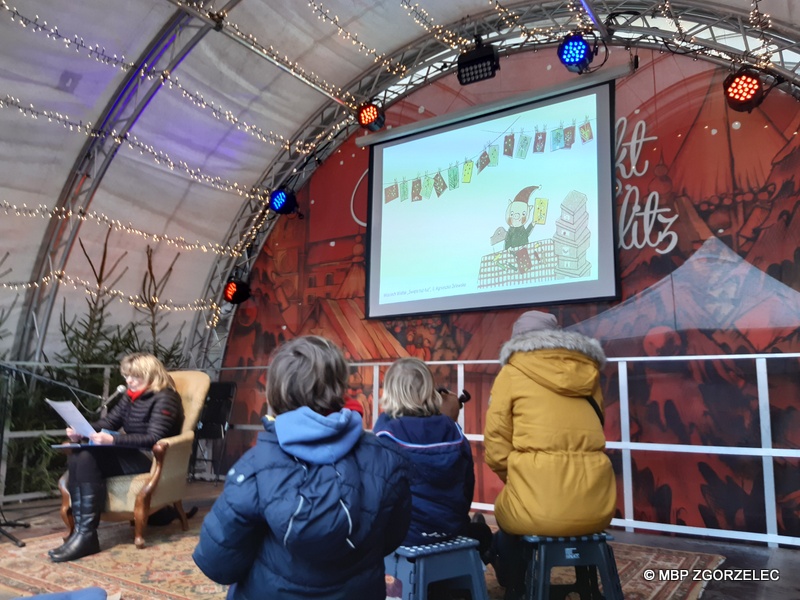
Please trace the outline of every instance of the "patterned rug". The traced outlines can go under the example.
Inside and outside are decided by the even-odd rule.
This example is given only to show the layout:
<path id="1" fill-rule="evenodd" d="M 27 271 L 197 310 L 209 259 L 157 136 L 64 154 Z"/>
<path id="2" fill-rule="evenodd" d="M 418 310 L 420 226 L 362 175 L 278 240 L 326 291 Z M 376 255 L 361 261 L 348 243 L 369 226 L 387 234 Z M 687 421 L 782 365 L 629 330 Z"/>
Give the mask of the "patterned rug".
<path id="1" fill-rule="evenodd" d="M 704 581 L 694 581 L 692 575 L 696 570 L 715 569 L 724 562 L 725 556 L 674 550 L 611 542 L 625 600 L 698 600 L 708 583 Z M 690 576 L 674 581 L 658 581 L 658 576 L 651 581 L 646 580 L 644 574 L 648 569 L 656 572 L 668 570 L 687 570 Z M 557 567 L 551 571 L 551 584 L 571 583 L 575 581 L 574 569 Z M 490 600 L 502 600 L 505 590 L 497 584 L 492 567 L 488 567 L 486 574 Z M 566 597 L 570 600 L 578 600 L 578 593 L 572 593 Z"/>
<path id="2" fill-rule="evenodd" d="M 96 555 L 68 563 L 51 563 L 46 552 L 61 543 L 61 533 L 29 539 L 24 549 L 3 543 L 0 561 L 0 589 L 11 588 L 21 597 L 50 592 L 73 590 L 96 585 L 122 600 L 224 600 L 227 587 L 210 582 L 196 567 L 191 559 L 201 523 L 200 515 L 190 520 L 190 530 L 183 533 L 177 521 L 165 527 L 149 527 L 146 533 L 147 547 L 138 551 L 132 543 L 133 529 L 126 523 L 102 524 L 99 533 L 103 551 Z M 645 569 L 687 569 L 690 573 L 697 569 L 714 569 L 724 561 L 723 556 L 663 549 L 613 542 L 613 546 L 625 600 L 696 600 L 702 593 L 706 583 L 689 577 L 679 581 L 646 581 L 644 575 Z M 503 599 L 504 590 L 497 584 L 492 567 L 488 567 L 485 575 L 491 600 Z M 567 582 L 573 576 L 569 569 L 554 569 L 552 582 Z"/>
<path id="3" fill-rule="evenodd" d="M 119 594 L 120 600 L 224 600 L 227 587 L 216 584 L 205 577 L 194 564 L 191 555 L 196 545 L 201 521 L 199 516 L 191 519 L 189 531 L 183 532 L 178 521 L 163 527 L 149 527 L 145 533 L 146 547 L 140 550 L 133 545 L 133 528 L 127 523 L 100 524 L 99 534 L 102 553 L 65 563 L 52 563 L 47 554 L 48 550 L 60 545 L 63 534 L 52 534 L 27 540 L 25 548 L 18 548 L 8 543 L 3 546 L 0 561 L 0 584 L 18 590 L 20 596 L 24 597 L 42 593 L 74 590 L 97 585 L 106 590 L 110 596 Z"/>

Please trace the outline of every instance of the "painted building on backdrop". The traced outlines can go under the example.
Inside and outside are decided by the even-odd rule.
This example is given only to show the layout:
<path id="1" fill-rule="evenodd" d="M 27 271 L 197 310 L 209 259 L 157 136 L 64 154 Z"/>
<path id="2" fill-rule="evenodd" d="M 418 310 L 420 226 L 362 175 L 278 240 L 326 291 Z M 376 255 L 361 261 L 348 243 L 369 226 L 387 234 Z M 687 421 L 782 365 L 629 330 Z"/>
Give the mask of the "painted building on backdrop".
<path id="1" fill-rule="evenodd" d="M 627 363 L 632 442 L 760 447 L 762 433 L 754 362 L 730 359 L 693 362 L 657 359 L 693 355 L 781 354 L 800 351 L 800 182 L 800 115 L 794 99 L 776 90 L 750 114 L 727 109 L 721 87 L 727 70 L 677 55 L 640 52 L 640 69 L 616 83 L 615 213 L 621 297 L 618 301 L 548 306 L 564 327 L 598 338 L 609 357 L 648 357 L 654 360 Z M 353 137 L 319 167 L 297 198 L 306 218 L 280 217 L 251 273 L 252 300 L 237 307 L 224 361 L 224 368 L 264 366 L 278 343 L 301 334 L 321 334 L 339 343 L 351 361 L 391 362 L 398 357 L 415 356 L 427 361 L 496 360 L 516 318 L 524 309 L 478 311 L 401 319 L 367 320 L 365 314 L 368 150 L 356 147 Z M 762 458 L 632 451 L 635 518 L 648 521 L 764 533 L 764 470 Z M 519 72 L 536 72 L 537 85 L 552 86 L 575 78 L 544 52 L 510 56 L 492 81 L 461 87 L 453 74 L 416 92 L 387 110 L 387 124 L 395 127 L 528 91 Z M 770 430 L 774 448 L 800 448 L 800 395 L 797 358 L 769 360 Z M 800 459 L 773 459 L 779 534 L 800 537 Z M 265 410 L 264 369 L 236 369 L 222 375 L 238 382 L 233 422 L 256 423 Z M 474 399 L 464 406 L 466 432 L 482 434 L 490 387 L 499 366 L 480 363 L 466 368 L 466 386 Z M 371 368 L 353 368 L 348 392 L 364 406 L 366 426 L 371 424 L 379 388 Z M 604 373 L 607 439 L 620 440 L 619 381 L 615 362 Z M 483 462 L 483 445 L 474 443 L 477 482 L 476 501 L 491 503 L 502 484 Z M 559 242 L 575 249 L 575 260 L 558 268 L 582 269 L 579 226 L 570 227 Z M 252 433 L 232 430 L 226 448 L 232 461 L 254 442 Z M 550 206 L 554 219 L 570 213 L 578 223 L 582 199 L 575 197 L 564 207 Z M 439 384 L 456 387 L 456 368 L 443 364 L 433 368 Z M 610 450 L 621 487 L 620 457 Z"/>

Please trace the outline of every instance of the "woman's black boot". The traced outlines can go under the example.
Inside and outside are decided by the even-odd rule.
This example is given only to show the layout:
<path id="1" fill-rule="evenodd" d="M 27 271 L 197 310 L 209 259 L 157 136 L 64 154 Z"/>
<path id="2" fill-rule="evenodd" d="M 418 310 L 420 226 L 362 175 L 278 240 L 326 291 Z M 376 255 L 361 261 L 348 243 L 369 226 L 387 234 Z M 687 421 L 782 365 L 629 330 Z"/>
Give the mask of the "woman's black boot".
<path id="1" fill-rule="evenodd" d="M 72 508 L 75 525 L 75 533 L 65 544 L 60 552 L 54 552 L 51 556 L 52 562 L 67 562 L 98 553 L 100 549 L 97 531 L 101 513 L 104 507 L 106 498 L 106 486 L 104 481 L 99 483 L 82 483 L 78 484 L 77 498 L 78 502 L 72 501 Z"/>
<path id="2" fill-rule="evenodd" d="M 52 557 L 63 552 L 72 539 L 77 535 L 77 528 L 73 527 L 73 530 L 59 547 L 48 550 L 48 556 Z M 73 513 L 75 513 L 75 506 L 80 504 L 79 494 L 80 495 L 79 487 L 78 488 L 70 489 L 70 497 Z"/>

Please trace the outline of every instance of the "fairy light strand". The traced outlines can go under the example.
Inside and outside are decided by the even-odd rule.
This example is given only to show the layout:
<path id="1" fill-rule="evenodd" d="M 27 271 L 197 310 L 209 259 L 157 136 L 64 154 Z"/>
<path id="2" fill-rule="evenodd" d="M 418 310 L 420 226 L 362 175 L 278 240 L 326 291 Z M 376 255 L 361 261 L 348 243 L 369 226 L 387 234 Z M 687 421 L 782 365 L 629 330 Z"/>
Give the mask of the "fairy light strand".
<path id="1" fill-rule="evenodd" d="M 570 0 L 567 5 L 568 9 L 573 16 L 577 24 L 576 30 L 582 33 L 588 33 L 593 31 L 594 27 L 590 17 L 588 16 L 581 3 L 574 0 Z"/>
<path id="2" fill-rule="evenodd" d="M 316 16 L 321 20 L 328 23 L 337 29 L 337 35 L 357 47 L 358 51 L 373 58 L 375 63 L 379 63 L 386 71 L 394 75 L 405 75 L 407 71 L 407 67 L 392 60 L 375 49 L 371 49 L 358 39 L 357 34 L 353 34 L 349 32 L 341 26 L 337 15 L 331 16 L 330 11 L 321 4 L 317 4 L 314 0 L 309 0 L 308 5 Z"/>
<path id="3" fill-rule="evenodd" d="M 661 11 L 662 15 L 675 29 L 674 41 L 679 44 L 685 40 L 686 36 L 684 29 L 679 17 L 674 14 L 671 4 L 669 0 L 665 0 L 661 7 Z"/>
<path id="4" fill-rule="evenodd" d="M 202 2 L 174 0 L 175 5 L 188 11 L 198 13 L 216 22 L 218 29 L 225 29 L 226 33 L 240 40 L 245 45 L 277 64 L 308 84 L 321 90 L 328 95 L 354 111 L 358 108 L 355 99 L 351 93 L 329 83 L 312 71 L 307 71 L 295 61 L 291 60 L 288 56 L 282 55 L 272 46 L 266 46 L 260 43 L 255 35 L 244 32 L 239 25 L 228 20 L 225 12 L 214 12 L 204 8 Z"/>
<path id="5" fill-rule="evenodd" d="M 417 3 L 412 4 L 409 0 L 401 0 L 400 3 L 410 17 L 427 32 L 434 36 L 439 41 L 449 46 L 455 50 L 465 50 L 472 45 L 472 41 L 455 32 L 451 31 L 440 25 L 435 24 L 433 20 L 424 8 Z"/>
<path id="6" fill-rule="evenodd" d="M 91 122 L 75 121 L 67 115 L 58 112 L 38 109 L 32 104 L 24 104 L 17 98 L 7 95 L 0 102 L 0 108 L 16 108 L 25 116 L 33 119 L 46 118 L 49 123 L 60 125 L 73 133 L 81 133 L 87 137 L 102 138 L 112 138 L 116 144 L 121 145 L 125 144 L 131 149 L 139 151 L 141 155 L 150 155 L 157 164 L 165 166 L 172 171 L 181 170 L 193 180 L 222 191 L 234 193 L 242 197 L 255 198 L 265 193 L 263 190 L 249 191 L 249 187 L 218 176 L 214 176 L 204 173 L 199 167 L 192 167 L 182 160 L 173 160 L 167 153 L 141 141 L 138 137 L 131 133 L 123 135 L 119 134 L 115 131 L 108 132 L 95 129 Z"/>
<path id="7" fill-rule="evenodd" d="M 145 66 L 141 71 L 141 76 L 149 80 L 159 79 L 162 85 L 171 91 L 176 90 L 184 100 L 199 108 L 210 111 L 216 119 L 229 121 L 235 128 L 254 137 L 260 141 L 280 148 L 286 151 L 294 151 L 304 155 L 313 153 L 326 134 L 318 134 L 314 140 L 299 140 L 293 141 L 282 135 L 271 131 L 267 132 L 258 126 L 244 121 L 235 116 L 234 112 L 212 102 L 207 101 L 199 91 L 192 92 L 180 83 L 177 77 L 166 70 L 149 69 Z M 18 9 L 10 7 L 4 0 L 0 0 L 0 9 L 5 9 L 12 21 L 34 33 L 44 34 L 50 39 L 64 43 L 65 47 L 78 51 L 85 50 L 88 57 L 107 65 L 127 71 L 135 67 L 134 63 L 126 62 L 123 57 L 108 55 L 103 47 L 85 43 L 82 37 L 75 35 L 68 37 L 59 33 L 57 26 L 50 26 L 37 15 L 32 18 L 20 13 Z"/>
<path id="8" fill-rule="evenodd" d="M 0 287 L 12 291 L 17 291 L 41 288 L 53 284 L 64 284 L 76 290 L 82 290 L 87 294 L 96 298 L 101 297 L 115 299 L 121 302 L 127 302 L 132 306 L 138 308 L 156 307 L 160 309 L 174 312 L 218 310 L 219 306 L 217 302 L 211 299 L 199 299 L 186 303 L 178 303 L 172 300 L 163 301 L 156 297 L 147 299 L 139 295 L 129 295 L 122 291 L 105 286 L 100 286 L 95 282 L 72 276 L 62 271 L 51 271 L 37 281 L 19 282 L 0 282 Z"/>
<path id="9" fill-rule="evenodd" d="M 770 44 L 767 38 L 766 30 L 772 28 L 771 17 L 769 14 L 761 12 L 759 6 L 760 0 L 752 0 L 751 5 L 751 10 L 749 14 L 749 24 L 758 31 L 758 36 L 761 43 L 760 47 L 753 52 L 757 62 L 757 66 L 761 68 L 766 68 L 772 61 L 773 50 L 770 48 Z"/>
<path id="10" fill-rule="evenodd" d="M 146 241 L 154 243 L 163 242 L 178 249 L 185 251 L 199 251 L 237 258 L 243 253 L 233 247 L 212 242 L 189 242 L 184 238 L 146 232 L 135 227 L 130 223 L 126 224 L 96 211 L 74 211 L 66 207 L 51 208 L 43 204 L 33 207 L 26 204 L 18 205 L 2 200 L 0 204 L 0 210 L 6 214 L 19 217 L 64 220 L 79 220 L 83 222 L 92 222 L 124 233 L 141 237 Z"/>
<path id="11" fill-rule="evenodd" d="M 488 0 L 495 10 L 503 23 L 510 31 L 516 28 L 520 30 L 527 39 L 533 39 L 539 42 L 545 43 L 554 41 L 560 38 L 565 31 L 565 28 L 560 26 L 553 26 L 545 28 L 538 27 L 530 28 L 520 22 L 520 16 L 501 5 L 497 0 Z"/>
<path id="12" fill-rule="evenodd" d="M 5 0 L 0 0 L 0 8 L 7 11 L 12 22 L 17 22 L 23 27 L 35 33 L 43 33 L 51 40 L 62 43 L 68 48 L 74 48 L 77 52 L 84 51 L 92 58 L 101 63 L 113 66 L 122 70 L 128 70 L 134 67 L 134 63 L 126 62 L 124 56 L 111 55 L 107 54 L 105 49 L 97 45 L 87 44 L 82 37 L 77 36 L 69 37 L 61 34 L 55 26 L 51 27 L 37 15 L 33 18 L 25 16 L 16 9 L 9 6 Z"/>

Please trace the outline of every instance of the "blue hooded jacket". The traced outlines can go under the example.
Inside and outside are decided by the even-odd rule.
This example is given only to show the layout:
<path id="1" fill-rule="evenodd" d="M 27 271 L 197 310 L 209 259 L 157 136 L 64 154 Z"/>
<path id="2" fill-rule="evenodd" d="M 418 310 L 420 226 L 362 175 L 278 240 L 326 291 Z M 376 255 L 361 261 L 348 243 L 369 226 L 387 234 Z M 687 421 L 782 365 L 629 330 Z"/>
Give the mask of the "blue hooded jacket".
<path id="1" fill-rule="evenodd" d="M 392 418 L 383 413 L 379 417 L 372 431 L 380 438 L 393 440 L 412 464 L 412 512 L 411 525 L 402 545 L 416 545 L 430 543 L 464 534 L 469 521 L 469 512 L 473 496 L 475 481 L 473 460 L 470 446 L 459 425 L 448 416 L 438 415 L 423 417 L 407 416 Z"/>
<path id="2" fill-rule="evenodd" d="M 229 470 L 224 490 L 203 522 L 199 541 L 192 558 L 209 578 L 221 584 L 235 584 L 233 599 L 278 598 L 288 600 L 315 598 L 333 600 L 356 598 L 385 600 L 384 557 L 400 545 L 407 531 L 410 514 L 410 499 L 407 463 L 396 447 L 362 430 L 361 416 L 347 408 L 326 417 L 304 407 L 280 415 L 273 421 L 264 420 L 264 431 L 259 433 L 256 444 Z"/>

